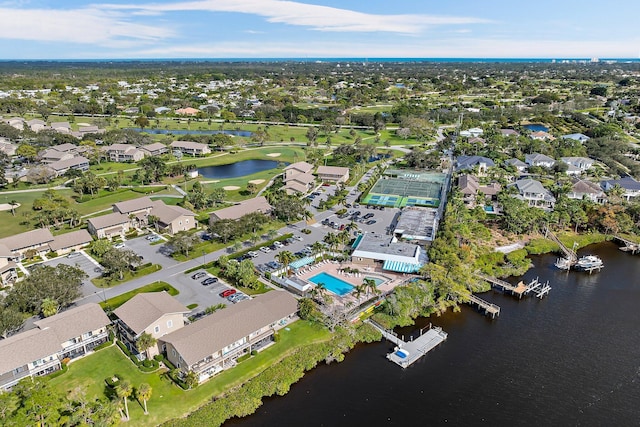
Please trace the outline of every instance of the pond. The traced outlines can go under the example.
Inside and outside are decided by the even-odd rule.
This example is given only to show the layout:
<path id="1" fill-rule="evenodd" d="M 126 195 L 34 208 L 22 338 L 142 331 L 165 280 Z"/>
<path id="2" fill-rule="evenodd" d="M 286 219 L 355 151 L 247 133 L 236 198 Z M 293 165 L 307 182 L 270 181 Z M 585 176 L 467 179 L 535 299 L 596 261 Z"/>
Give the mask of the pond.
<path id="1" fill-rule="evenodd" d="M 153 129 L 145 128 L 144 132 L 150 134 L 162 134 L 185 135 L 204 135 L 225 134 L 235 136 L 247 137 L 251 137 L 253 133 L 249 131 L 235 130 L 185 130 L 163 129 Z M 128 130 L 132 130 L 138 132 L 142 132 L 144 130 L 142 128 L 125 128 Z"/>
<path id="2" fill-rule="evenodd" d="M 273 160 L 261 160 L 255 159 L 253 160 L 247 160 L 225 165 L 211 166 L 198 168 L 198 173 L 206 178 L 215 179 L 222 179 L 239 177 L 253 174 L 259 172 L 277 168 L 280 163 L 283 163 Z"/>
<path id="3" fill-rule="evenodd" d="M 527 124 L 529 125 L 524 125 L 525 128 L 531 130 L 529 131 L 536 132 L 540 131 L 544 132 L 548 132 L 549 128 L 541 124 Z"/>

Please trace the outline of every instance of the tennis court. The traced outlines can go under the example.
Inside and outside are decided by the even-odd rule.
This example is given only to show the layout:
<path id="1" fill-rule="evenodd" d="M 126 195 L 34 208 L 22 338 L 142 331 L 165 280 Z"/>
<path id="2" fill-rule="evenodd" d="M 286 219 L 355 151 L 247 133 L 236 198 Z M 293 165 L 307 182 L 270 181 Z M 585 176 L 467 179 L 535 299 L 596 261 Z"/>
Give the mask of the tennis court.
<path id="1" fill-rule="evenodd" d="M 420 172 L 396 170 L 391 170 L 378 180 L 367 195 L 362 200 L 363 204 L 393 207 L 416 206 L 422 206 L 435 207 L 439 206 L 441 190 L 446 177 L 444 174 L 431 172 Z"/>

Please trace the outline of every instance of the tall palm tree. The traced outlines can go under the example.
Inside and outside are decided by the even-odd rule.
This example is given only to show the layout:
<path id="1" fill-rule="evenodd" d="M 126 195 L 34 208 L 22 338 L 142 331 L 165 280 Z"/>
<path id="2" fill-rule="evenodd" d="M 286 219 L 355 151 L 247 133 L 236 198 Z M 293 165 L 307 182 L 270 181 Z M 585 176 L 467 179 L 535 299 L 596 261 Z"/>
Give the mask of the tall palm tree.
<path id="1" fill-rule="evenodd" d="M 145 383 L 143 383 L 137 388 L 136 392 L 137 398 L 143 400 L 144 406 L 144 414 L 146 415 L 148 414 L 147 405 L 147 401 L 151 398 L 152 392 L 152 388 L 149 384 Z"/>
<path id="2" fill-rule="evenodd" d="M 15 216 L 15 207 L 19 205 L 19 204 L 16 200 L 12 200 L 8 203 L 10 204 L 12 216 Z"/>
<path id="3" fill-rule="evenodd" d="M 285 270 L 289 275 L 289 265 L 295 258 L 295 257 L 292 252 L 288 251 L 281 251 L 276 255 L 276 259 L 281 263 L 284 265 Z"/>
<path id="4" fill-rule="evenodd" d="M 368 278 L 363 279 L 362 287 L 363 285 L 366 291 L 368 297 L 370 291 L 376 294 L 380 293 L 380 292 L 377 288 L 376 282 L 372 279 Z"/>
<path id="5" fill-rule="evenodd" d="M 322 257 L 324 261 L 324 254 L 325 246 L 322 242 L 318 241 L 315 241 L 311 246 L 311 250 L 313 255 L 316 256 L 316 255 L 322 253 Z"/>
<path id="6" fill-rule="evenodd" d="M 121 380 L 116 387 L 116 393 L 118 397 L 123 399 L 124 403 L 126 418 L 128 422 L 129 419 L 128 402 L 127 398 L 131 396 L 133 389 L 129 381 L 125 380 Z"/>
<path id="7" fill-rule="evenodd" d="M 365 293 L 366 289 L 366 288 L 363 283 L 360 285 L 356 286 L 354 290 L 354 296 L 358 301 L 362 295 L 363 294 Z"/>

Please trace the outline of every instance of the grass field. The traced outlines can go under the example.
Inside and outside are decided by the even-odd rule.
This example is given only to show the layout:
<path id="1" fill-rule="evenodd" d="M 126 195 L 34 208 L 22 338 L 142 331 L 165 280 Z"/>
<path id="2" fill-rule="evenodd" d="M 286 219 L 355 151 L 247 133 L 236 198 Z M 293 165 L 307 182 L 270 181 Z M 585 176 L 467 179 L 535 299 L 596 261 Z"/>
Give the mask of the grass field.
<path id="1" fill-rule="evenodd" d="M 144 415 L 142 405 L 132 398 L 129 403 L 130 424 L 138 426 L 154 426 L 170 419 L 186 415 L 209 401 L 213 397 L 246 381 L 284 357 L 297 347 L 315 342 L 324 341 L 331 337 L 329 332 L 316 325 L 303 321 L 297 321 L 279 332 L 280 340 L 254 357 L 240 363 L 232 369 L 223 372 L 193 390 L 185 391 L 177 386 L 161 372 L 143 373 L 123 354 L 117 346 L 111 346 L 70 364 L 67 372 L 58 377 L 51 379 L 50 386 L 64 393 L 68 393 L 78 387 L 84 388 L 88 398 L 103 398 L 111 393 L 104 379 L 116 374 L 122 379 L 129 380 L 134 388 L 143 383 L 148 383 L 152 388 L 152 395 L 148 403 L 149 415 Z"/>
<path id="2" fill-rule="evenodd" d="M 135 296 L 140 293 L 158 292 L 166 290 L 170 295 L 174 296 L 179 294 L 179 291 L 166 282 L 159 281 L 143 286 L 109 299 L 99 304 L 105 310 L 111 311 L 117 308 Z"/>

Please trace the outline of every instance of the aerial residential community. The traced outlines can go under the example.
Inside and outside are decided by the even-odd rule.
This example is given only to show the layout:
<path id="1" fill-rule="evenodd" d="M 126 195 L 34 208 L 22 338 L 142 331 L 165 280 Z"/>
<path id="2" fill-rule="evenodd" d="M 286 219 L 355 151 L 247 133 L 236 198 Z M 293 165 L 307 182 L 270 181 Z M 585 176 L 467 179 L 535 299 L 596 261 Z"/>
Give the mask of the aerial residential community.
<path id="1" fill-rule="evenodd" d="M 50 5 L 14 1 L 1 6 L 0 53 L 0 426 L 96 426 L 345 425 L 635 425 L 640 417 L 637 324 L 640 320 L 640 71 L 633 31 L 637 5 L 574 7 L 545 1 L 508 8 L 474 2 L 333 5 L 326 1 L 184 2 L 72 5 L 65 1 Z"/>

